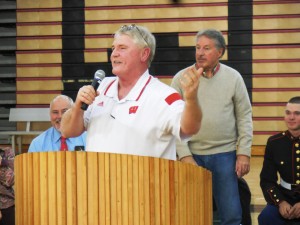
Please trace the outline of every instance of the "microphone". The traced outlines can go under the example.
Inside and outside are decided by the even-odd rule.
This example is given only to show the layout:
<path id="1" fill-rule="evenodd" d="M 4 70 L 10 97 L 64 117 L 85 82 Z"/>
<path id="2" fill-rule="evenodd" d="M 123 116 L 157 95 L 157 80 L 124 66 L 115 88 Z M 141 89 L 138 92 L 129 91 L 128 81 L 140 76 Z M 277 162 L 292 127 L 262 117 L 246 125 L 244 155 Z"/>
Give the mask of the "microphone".
<path id="1" fill-rule="evenodd" d="M 105 77 L 105 72 L 102 70 L 97 70 L 94 75 L 94 79 L 91 85 L 92 85 L 95 91 L 97 90 L 101 82 Z M 82 103 L 81 109 L 85 111 L 86 109 L 87 111 L 88 105 L 86 103 Z"/>

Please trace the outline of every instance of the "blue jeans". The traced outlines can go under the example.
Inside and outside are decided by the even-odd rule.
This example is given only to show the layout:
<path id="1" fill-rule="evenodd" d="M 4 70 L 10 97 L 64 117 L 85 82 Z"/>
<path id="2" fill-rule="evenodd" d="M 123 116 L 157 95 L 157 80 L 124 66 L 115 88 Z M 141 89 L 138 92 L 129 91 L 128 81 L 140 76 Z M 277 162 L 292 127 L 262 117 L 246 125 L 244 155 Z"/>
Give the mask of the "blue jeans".
<path id="1" fill-rule="evenodd" d="M 212 172 L 213 194 L 219 215 L 221 221 L 221 225 L 240 225 L 242 218 L 242 212 L 239 195 L 238 187 L 238 183 L 237 176 L 235 171 L 236 159 L 236 151 L 210 155 L 193 155 L 194 158 L 198 165 L 204 167 Z"/>
<path id="2" fill-rule="evenodd" d="M 274 205 L 268 204 L 262 211 L 259 215 L 258 218 L 258 224 L 261 225 L 285 225 L 289 224 L 293 225 L 300 224 L 300 219 L 290 220 L 284 219 L 279 212 L 279 211 L 278 207 Z"/>

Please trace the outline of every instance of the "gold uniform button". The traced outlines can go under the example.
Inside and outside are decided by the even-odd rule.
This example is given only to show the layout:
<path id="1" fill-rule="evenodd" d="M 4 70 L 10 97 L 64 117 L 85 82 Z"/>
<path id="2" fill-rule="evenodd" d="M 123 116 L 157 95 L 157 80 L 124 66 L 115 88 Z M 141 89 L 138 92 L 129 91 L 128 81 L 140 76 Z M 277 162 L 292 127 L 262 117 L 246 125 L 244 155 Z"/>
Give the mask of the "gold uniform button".
<path id="1" fill-rule="evenodd" d="M 297 166 L 298 171 L 300 168 L 300 166 Z"/>
<path id="2" fill-rule="evenodd" d="M 274 195 L 275 199 L 277 196 L 275 193 Z"/>
<path id="3" fill-rule="evenodd" d="M 300 175 L 300 173 L 297 173 L 297 177 L 299 177 Z"/>
<path id="4" fill-rule="evenodd" d="M 279 163 L 282 165 L 285 163 L 282 161 Z"/>
<path id="5" fill-rule="evenodd" d="M 300 160 L 300 158 L 296 158 L 296 161 L 299 162 Z"/>
<path id="6" fill-rule="evenodd" d="M 298 150 L 297 149 L 296 154 L 299 154 L 300 152 L 300 150 Z"/>
<path id="7" fill-rule="evenodd" d="M 300 180 L 298 180 L 297 179 L 296 184 L 300 184 Z"/>
<path id="8" fill-rule="evenodd" d="M 279 199 L 276 199 L 276 202 L 279 202 Z"/>
<path id="9" fill-rule="evenodd" d="M 297 143 L 296 142 L 295 147 L 299 147 L 299 143 Z"/>

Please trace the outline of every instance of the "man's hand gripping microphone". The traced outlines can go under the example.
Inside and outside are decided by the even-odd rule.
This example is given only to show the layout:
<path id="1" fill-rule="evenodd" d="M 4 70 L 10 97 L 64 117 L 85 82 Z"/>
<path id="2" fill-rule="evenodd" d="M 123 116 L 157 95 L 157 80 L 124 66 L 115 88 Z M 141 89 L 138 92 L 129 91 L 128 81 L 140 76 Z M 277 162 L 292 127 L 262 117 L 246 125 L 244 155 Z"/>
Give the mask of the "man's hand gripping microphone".
<path id="1" fill-rule="evenodd" d="M 105 72 L 102 70 L 97 70 L 94 75 L 94 79 L 91 85 L 92 85 L 95 91 L 97 91 L 98 88 L 101 82 L 105 77 Z M 88 105 L 86 103 L 82 103 L 81 109 L 85 111 L 86 109 L 87 111 Z"/>

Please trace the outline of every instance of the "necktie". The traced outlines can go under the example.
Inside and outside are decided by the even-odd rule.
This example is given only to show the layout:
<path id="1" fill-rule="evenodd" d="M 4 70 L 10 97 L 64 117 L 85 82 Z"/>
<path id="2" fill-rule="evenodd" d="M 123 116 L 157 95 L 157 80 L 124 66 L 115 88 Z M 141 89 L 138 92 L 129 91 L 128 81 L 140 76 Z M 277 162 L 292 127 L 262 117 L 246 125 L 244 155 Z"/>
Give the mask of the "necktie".
<path id="1" fill-rule="evenodd" d="M 68 147 L 66 142 L 66 138 L 61 136 L 61 142 L 60 151 L 68 151 Z"/>

